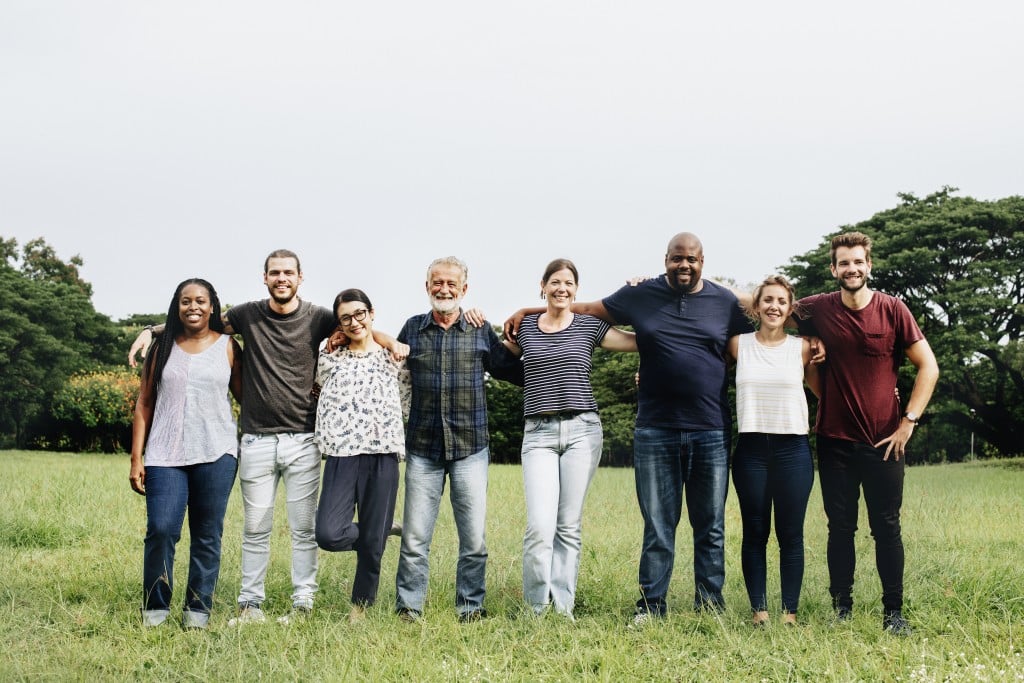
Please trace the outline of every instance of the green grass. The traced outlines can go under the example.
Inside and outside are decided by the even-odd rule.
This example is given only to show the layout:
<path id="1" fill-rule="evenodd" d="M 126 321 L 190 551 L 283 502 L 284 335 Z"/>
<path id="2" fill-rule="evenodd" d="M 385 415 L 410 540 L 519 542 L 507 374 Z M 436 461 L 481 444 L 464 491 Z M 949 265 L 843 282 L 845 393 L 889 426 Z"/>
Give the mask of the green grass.
<path id="1" fill-rule="evenodd" d="M 825 562 L 825 523 L 816 486 L 806 522 L 807 568 L 798 629 L 752 630 L 739 566 L 740 520 L 733 492 L 727 507 L 727 612 L 719 617 L 694 614 L 687 609 L 692 589 L 689 530 L 684 521 L 679 534 L 679 554 L 666 621 L 638 632 L 625 628 L 635 597 L 641 524 L 630 470 L 599 470 L 587 503 L 577 622 L 529 616 L 521 604 L 520 552 L 524 518 L 520 469 L 513 466 L 492 466 L 489 491 L 487 620 L 460 626 L 453 611 L 456 541 L 448 502 L 444 502 L 434 544 L 430 592 L 424 621 L 410 626 L 391 615 L 398 547 L 391 542 L 385 554 L 380 599 L 364 623 L 353 627 L 346 620 L 354 559 L 350 554 L 321 554 L 320 592 L 313 618 L 288 628 L 274 623 L 235 630 L 227 627 L 239 585 L 241 502 L 235 490 L 227 513 L 223 563 L 210 630 L 186 633 L 174 624 L 143 631 L 138 618 L 145 501 L 129 490 L 127 457 L 8 452 L 0 453 L 0 680 L 115 680 L 141 678 L 165 680 L 448 680 L 459 681 L 543 680 L 603 680 L 1024 681 L 1024 540 L 1024 470 L 1020 461 L 920 467 L 908 470 L 903 519 L 907 550 L 906 613 L 916 630 L 911 638 L 894 640 L 881 632 L 880 592 L 866 520 L 859 531 L 855 619 L 848 626 L 832 627 Z M 265 607 L 272 617 L 287 611 L 290 590 L 288 534 L 280 494 Z M 180 599 L 187 568 L 187 529 L 178 549 L 176 601 Z M 777 597 L 777 562 L 770 562 L 770 591 Z"/>

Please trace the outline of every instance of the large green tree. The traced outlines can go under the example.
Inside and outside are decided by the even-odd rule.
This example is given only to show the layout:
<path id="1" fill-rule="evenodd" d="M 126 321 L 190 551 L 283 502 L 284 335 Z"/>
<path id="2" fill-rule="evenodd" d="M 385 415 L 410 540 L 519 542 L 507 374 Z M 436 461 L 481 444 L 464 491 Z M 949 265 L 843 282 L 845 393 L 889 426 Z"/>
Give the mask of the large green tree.
<path id="1" fill-rule="evenodd" d="M 5 294 L 0 300 L 0 431 L 14 435 L 18 446 L 26 445 L 28 425 L 47 409 L 54 393 L 73 372 L 119 363 L 124 345 L 123 336 L 108 318 L 96 312 L 91 302 L 91 286 L 79 276 L 82 260 L 76 256 L 65 263 L 41 238 L 29 241 L 19 250 L 16 240 L 0 238 L 0 274 L 5 284 Z"/>
<path id="2" fill-rule="evenodd" d="M 990 202 L 955 196 L 956 188 L 947 187 L 921 198 L 903 192 L 898 205 L 855 225 L 846 226 L 827 236 L 815 249 L 795 258 L 783 270 L 795 282 L 799 296 L 837 289 L 829 271 L 829 241 L 834 234 L 855 229 L 872 237 L 872 288 L 903 298 L 916 317 L 936 355 L 942 375 L 929 411 L 933 418 L 927 430 L 931 436 L 929 448 L 950 448 L 950 439 L 966 443 L 969 434 L 976 433 L 1002 456 L 1020 453 L 1024 442 L 1024 358 L 1021 345 L 1024 319 L 1024 197 L 1014 196 Z M 914 369 L 904 364 L 900 392 L 908 396 Z M 967 449 L 958 443 L 956 449 L 960 454 Z M 954 460 L 959 453 L 948 453 Z"/>

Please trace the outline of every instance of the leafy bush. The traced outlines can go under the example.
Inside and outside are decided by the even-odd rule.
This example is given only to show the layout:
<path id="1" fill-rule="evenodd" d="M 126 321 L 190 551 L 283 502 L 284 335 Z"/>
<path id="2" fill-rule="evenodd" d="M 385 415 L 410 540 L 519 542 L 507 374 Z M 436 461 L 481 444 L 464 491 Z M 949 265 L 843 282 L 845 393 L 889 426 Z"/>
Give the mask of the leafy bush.
<path id="1" fill-rule="evenodd" d="M 71 449 L 92 452 L 114 452 L 127 449 L 130 445 L 131 429 L 134 406 L 140 387 L 139 376 L 132 370 L 105 370 L 73 374 L 55 394 L 51 407 L 51 413 L 58 421 L 59 432 L 54 446 L 68 445 Z"/>

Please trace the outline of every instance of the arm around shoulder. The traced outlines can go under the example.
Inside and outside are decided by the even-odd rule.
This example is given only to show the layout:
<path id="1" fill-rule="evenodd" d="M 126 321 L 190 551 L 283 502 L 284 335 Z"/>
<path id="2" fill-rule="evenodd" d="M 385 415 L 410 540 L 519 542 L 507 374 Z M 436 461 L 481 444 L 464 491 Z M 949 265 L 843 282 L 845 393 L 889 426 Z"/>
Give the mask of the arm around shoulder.
<path id="1" fill-rule="evenodd" d="M 625 331 L 612 327 L 607 332 L 601 342 L 600 347 L 606 350 L 620 352 L 637 352 L 638 350 L 635 333 Z"/>
<path id="2" fill-rule="evenodd" d="M 571 306 L 571 310 L 575 313 L 589 315 L 600 319 L 612 325 L 619 324 L 607 310 L 602 300 L 587 302 L 574 302 Z"/>
<path id="3" fill-rule="evenodd" d="M 231 371 L 229 382 L 229 388 L 233 397 L 241 404 L 242 399 L 242 385 L 243 367 L 242 360 L 244 351 L 235 339 L 230 337 L 228 347 L 228 358 Z"/>

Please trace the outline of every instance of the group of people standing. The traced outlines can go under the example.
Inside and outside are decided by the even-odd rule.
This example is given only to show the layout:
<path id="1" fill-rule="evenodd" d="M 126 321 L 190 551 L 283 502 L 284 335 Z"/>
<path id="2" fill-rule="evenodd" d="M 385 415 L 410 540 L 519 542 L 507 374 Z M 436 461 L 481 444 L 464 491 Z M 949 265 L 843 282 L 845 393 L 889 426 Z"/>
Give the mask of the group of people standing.
<path id="1" fill-rule="evenodd" d="M 598 302 L 575 302 L 580 277 L 573 262 L 560 258 L 547 265 L 540 284 L 546 307 L 520 310 L 506 322 L 503 341 L 477 310 L 462 310 L 469 270 L 455 257 L 438 259 L 428 267 L 426 285 L 431 311 L 409 318 L 396 339 L 373 329 L 374 308 L 362 290 L 344 290 L 330 312 L 296 298 L 302 274 L 297 255 L 282 249 L 269 255 L 263 271 L 270 298 L 220 312 L 213 287 L 199 279 L 182 282 L 169 307 L 166 327 L 144 330 L 129 353 L 130 361 L 162 332 L 145 365 L 133 439 L 131 485 L 147 497 L 143 619 L 152 626 L 168 618 L 174 549 L 187 507 L 193 546 L 183 625 L 206 626 L 217 576 L 224 511 L 237 463 L 245 516 L 239 613 L 229 623 L 261 622 L 276 483 L 284 479 L 292 541 L 292 610 L 278 619 L 287 623 L 313 610 L 318 549 L 357 552 L 350 621 L 357 621 L 376 599 L 382 553 L 389 534 L 401 535 L 395 610 L 407 622 L 421 619 L 427 592 L 430 546 L 446 479 L 459 539 L 455 608 L 462 622 L 484 618 L 488 450 L 485 375 L 524 385 L 523 473 L 527 521 L 523 544 L 523 598 L 537 615 L 549 610 L 572 620 L 580 558 L 583 503 L 600 458 L 603 433 L 589 378 L 594 348 L 640 353 L 634 460 L 637 499 L 645 524 L 633 625 L 644 626 L 665 615 L 684 497 L 693 535 L 694 609 L 724 610 L 724 510 L 729 477 L 731 414 L 727 398 L 727 366 L 735 361 L 738 436 L 732 469 L 743 520 L 742 566 L 755 625 L 769 622 L 765 556 L 773 509 L 780 552 L 782 622 L 795 624 L 803 572 L 803 523 L 813 477 L 804 384 L 819 397 L 816 425 L 821 487 L 829 526 L 830 591 L 838 620 L 851 618 L 857 501 L 863 488 L 883 590 L 883 628 L 899 636 L 912 631 L 902 615 L 903 549 L 900 524 L 905 447 L 939 377 L 933 354 L 904 303 L 868 288 L 872 242 L 859 232 L 833 238 L 830 266 L 841 290 L 795 301 L 792 287 L 781 275 L 768 278 L 749 296 L 702 278 L 703 248 L 695 234 L 680 233 L 667 246 L 664 276 L 628 285 Z M 228 387 L 242 397 L 241 449 L 219 437 L 231 429 Z M 904 355 L 917 367 L 915 386 L 902 411 L 895 377 Z M 401 525 L 393 521 L 401 458 L 405 459 L 405 505 Z M 786 326 L 797 325 L 803 337 L 787 335 Z M 227 335 L 238 333 L 245 353 Z M 320 487 L 320 455 L 327 459 Z"/>

